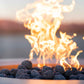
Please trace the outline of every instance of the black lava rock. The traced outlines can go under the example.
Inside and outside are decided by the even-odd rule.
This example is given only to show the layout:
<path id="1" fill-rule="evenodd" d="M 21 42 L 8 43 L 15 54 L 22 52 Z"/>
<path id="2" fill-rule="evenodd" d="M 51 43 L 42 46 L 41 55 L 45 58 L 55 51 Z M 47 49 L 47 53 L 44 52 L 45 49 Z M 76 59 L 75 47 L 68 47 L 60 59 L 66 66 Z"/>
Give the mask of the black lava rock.
<path id="1" fill-rule="evenodd" d="M 41 71 L 41 69 L 37 67 L 35 67 L 31 70 L 34 70 Z"/>
<path id="2" fill-rule="evenodd" d="M 58 64 L 55 68 L 56 73 L 57 72 L 60 72 L 62 74 L 65 72 L 63 67 L 59 65 Z"/>
<path id="3" fill-rule="evenodd" d="M 27 69 L 25 66 L 21 65 L 20 66 L 19 64 L 18 69 Z"/>
<path id="4" fill-rule="evenodd" d="M 80 71 L 75 72 L 78 74 L 75 75 L 82 74 L 82 72 Z"/>
<path id="5" fill-rule="evenodd" d="M 84 76 L 83 74 L 79 74 L 77 75 L 78 79 L 82 76 Z"/>
<path id="6" fill-rule="evenodd" d="M 78 76 L 76 75 L 72 75 L 68 78 L 71 80 L 71 79 L 74 80 L 78 80 Z"/>
<path id="7" fill-rule="evenodd" d="M 84 73 L 84 67 L 81 72 L 83 75 Z"/>
<path id="8" fill-rule="evenodd" d="M 79 78 L 79 80 L 84 80 L 84 75 L 81 75 Z"/>
<path id="9" fill-rule="evenodd" d="M 38 76 L 33 78 L 31 79 L 40 79 L 42 78 Z"/>
<path id="10" fill-rule="evenodd" d="M 60 74 L 62 73 L 58 72 L 53 73 L 56 75 L 62 75 Z"/>
<path id="11" fill-rule="evenodd" d="M 10 74 L 11 76 L 12 74 L 15 78 L 16 72 L 17 74 L 17 69 L 11 69 Z"/>
<path id="12" fill-rule="evenodd" d="M 10 71 L 7 69 L 2 69 L 0 72 L 0 74 L 3 74 L 10 75 Z"/>
<path id="13" fill-rule="evenodd" d="M 39 79 L 41 77 L 40 73 L 36 70 L 32 70 L 31 73 L 31 77 L 34 78 L 38 77 Z"/>
<path id="14" fill-rule="evenodd" d="M 53 79 L 54 78 L 54 74 L 52 70 L 48 70 L 44 72 L 43 71 L 42 75 L 44 79 Z"/>
<path id="15" fill-rule="evenodd" d="M 8 78 L 15 78 L 15 76 L 11 75 L 9 75 Z"/>
<path id="16" fill-rule="evenodd" d="M 31 74 L 31 70 L 27 70 L 27 72 L 26 70 L 27 74 Z"/>
<path id="17" fill-rule="evenodd" d="M 21 65 L 22 65 L 28 69 L 32 69 L 32 65 L 31 61 L 26 60 L 22 62 Z"/>
<path id="18" fill-rule="evenodd" d="M 6 74 L 0 74 L 0 77 L 7 77 Z"/>
<path id="19" fill-rule="evenodd" d="M 42 68 L 42 72 L 46 72 L 48 70 L 53 70 L 51 67 L 45 66 Z"/>
<path id="20" fill-rule="evenodd" d="M 22 73 L 22 74 L 16 76 L 16 78 L 21 79 L 30 79 L 30 75 L 26 73 Z"/>
<path id="21" fill-rule="evenodd" d="M 64 71 L 64 68 L 62 66 L 58 65 L 55 67 L 51 67 L 53 68 L 46 66 L 45 66 L 41 69 L 37 67 L 32 68 L 32 63 L 30 61 L 26 60 L 22 62 L 21 65 L 18 66 L 18 69 L 11 69 L 10 71 L 6 69 L 0 70 L 0 77 L 16 78 L 21 79 L 47 79 L 62 80 L 66 80 L 64 79 L 73 80 L 84 80 L 84 69 L 81 71 L 77 70 L 76 68 L 72 67 L 72 69 L 70 68 L 66 71 Z"/>
<path id="22" fill-rule="evenodd" d="M 78 73 L 76 68 L 72 67 L 72 73 L 75 75 Z"/>
<path id="23" fill-rule="evenodd" d="M 54 78 L 54 80 L 65 80 L 65 77 L 62 75 L 55 75 Z"/>
<path id="24" fill-rule="evenodd" d="M 74 72 L 78 70 L 74 67 L 72 67 L 72 72 Z"/>
<path id="25" fill-rule="evenodd" d="M 68 70 L 64 73 L 64 76 L 67 78 L 65 79 L 69 79 L 70 76 L 73 75 L 72 71 L 70 69 Z"/>
<path id="26" fill-rule="evenodd" d="M 18 69 L 17 73 L 16 74 L 16 78 L 21 78 L 21 76 L 23 77 L 27 76 L 26 77 L 28 76 L 28 78 L 30 78 L 30 74 L 28 74 L 29 70 L 22 69 Z"/>

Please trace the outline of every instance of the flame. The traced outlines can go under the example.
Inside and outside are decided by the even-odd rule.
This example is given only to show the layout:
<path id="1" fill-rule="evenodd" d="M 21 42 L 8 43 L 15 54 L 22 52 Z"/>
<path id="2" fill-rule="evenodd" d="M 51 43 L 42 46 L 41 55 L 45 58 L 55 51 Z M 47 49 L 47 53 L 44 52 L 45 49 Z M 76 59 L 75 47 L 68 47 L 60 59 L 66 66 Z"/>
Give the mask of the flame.
<path id="1" fill-rule="evenodd" d="M 83 51 L 78 51 L 76 55 L 75 56 L 71 55 L 72 51 L 78 48 L 76 42 L 75 42 L 71 39 L 75 36 L 77 36 L 78 35 L 74 33 L 73 36 L 68 35 L 65 33 L 60 32 L 60 37 L 59 39 L 56 35 L 57 31 L 59 28 L 63 19 L 64 19 L 63 13 L 71 12 L 73 9 L 75 5 L 75 0 L 72 0 L 72 3 L 68 6 L 69 5 L 65 5 L 59 4 L 64 1 L 62 0 L 40 0 L 42 1 L 37 1 L 31 4 L 28 4 L 25 8 L 21 10 L 16 13 L 17 19 L 22 22 L 24 22 L 24 26 L 29 29 L 31 30 L 31 35 L 25 35 L 25 38 L 31 43 L 32 49 L 31 49 L 29 57 L 31 61 L 33 58 L 35 52 L 38 57 L 37 62 L 38 60 L 38 67 L 41 67 L 41 61 L 43 58 L 43 66 L 45 66 L 48 59 L 52 60 L 54 57 L 56 60 L 56 64 L 60 64 L 61 65 L 66 69 L 67 67 L 71 68 L 72 67 L 76 67 L 78 69 L 80 65 L 78 59 L 77 60 L 78 55 Z"/>
<path id="2" fill-rule="evenodd" d="M 73 36 L 76 37 L 78 35 L 75 33 L 73 33 Z"/>
<path id="3" fill-rule="evenodd" d="M 84 41 L 84 36 L 82 38 Z"/>

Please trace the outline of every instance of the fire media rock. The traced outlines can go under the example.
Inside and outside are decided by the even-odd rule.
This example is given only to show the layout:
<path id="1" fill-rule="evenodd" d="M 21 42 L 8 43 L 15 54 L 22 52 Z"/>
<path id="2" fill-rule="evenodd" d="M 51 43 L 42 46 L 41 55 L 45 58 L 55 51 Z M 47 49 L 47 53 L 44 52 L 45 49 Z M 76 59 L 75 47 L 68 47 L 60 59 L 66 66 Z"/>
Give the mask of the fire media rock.
<path id="1" fill-rule="evenodd" d="M 53 67 L 45 66 L 41 68 L 37 67 L 32 67 L 32 62 L 27 60 L 24 61 L 19 65 L 17 69 L 13 69 L 9 70 L 6 69 L 0 70 L 0 77 L 12 78 L 23 79 L 40 79 L 43 80 L 43 79 L 47 80 L 45 79 L 50 80 L 84 80 L 84 69 L 82 69 L 82 71 L 77 70 L 76 68 L 72 67 L 72 69 L 69 69 L 65 71 L 63 67 L 59 65 L 58 65 L 55 67 Z"/>

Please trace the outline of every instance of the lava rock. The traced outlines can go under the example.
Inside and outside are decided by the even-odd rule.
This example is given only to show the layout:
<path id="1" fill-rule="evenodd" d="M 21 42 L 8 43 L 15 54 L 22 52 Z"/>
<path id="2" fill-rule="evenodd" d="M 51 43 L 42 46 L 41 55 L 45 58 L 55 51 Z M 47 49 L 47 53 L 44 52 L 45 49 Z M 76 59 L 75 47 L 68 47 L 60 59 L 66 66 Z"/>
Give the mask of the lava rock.
<path id="1" fill-rule="evenodd" d="M 44 72 L 43 71 L 42 75 L 44 79 L 53 79 L 54 78 L 54 74 L 52 70 L 48 70 Z"/>
<path id="2" fill-rule="evenodd" d="M 0 72 L 0 74 L 3 74 L 10 75 L 10 71 L 7 69 L 2 69 Z"/>
<path id="3" fill-rule="evenodd" d="M 67 79 L 72 75 L 74 74 L 72 72 L 69 68 L 64 74 L 64 75 L 66 78 Z"/>
<path id="4" fill-rule="evenodd" d="M 31 77 L 34 78 L 38 77 L 39 79 L 41 77 L 40 73 L 36 70 L 32 70 L 31 73 Z"/>
<path id="5" fill-rule="evenodd" d="M 58 64 L 55 68 L 56 73 L 57 72 L 60 72 L 62 74 L 65 72 L 63 67 L 59 65 Z"/>
<path id="6" fill-rule="evenodd" d="M 79 74 L 77 75 L 78 79 L 82 76 L 84 76 L 83 74 Z"/>
<path id="7" fill-rule="evenodd" d="M 84 75 L 81 75 L 79 78 L 79 80 L 84 80 Z"/>
<path id="8" fill-rule="evenodd" d="M 15 76 L 11 75 L 9 75 L 8 78 L 15 78 Z"/>
<path id="9" fill-rule="evenodd" d="M 84 67 L 81 72 L 83 75 L 84 73 Z"/>
<path id="10" fill-rule="evenodd" d="M 40 79 L 42 78 L 38 76 L 33 78 L 31 79 Z"/>
<path id="11" fill-rule="evenodd" d="M 22 73 L 22 74 L 16 76 L 16 78 L 21 79 L 30 79 L 30 75 L 26 73 Z"/>
<path id="12" fill-rule="evenodd" d="M 55 75 L 54 78 L 54 80 L 65 80 L 65 77 L 62 75 Z"/>
<path id="13" fill-rule="evenodd" d="M 58 72 L 53 73 L 56 75 L 62 75 L 60 74 L 62 73 Z"/>
<path id="14" fill-rule="evenodd" d="M 6 74 L 0 74 L 0 77 L 7 77 Z"/>
<path id="15" fill-rule="evenodd" d="M 45 66 L 42 68 L 42 72 L 46 72 L 48 70 L 53 70 L 51 67 Z"/>
<path id="16" fill-rule="evenodd" d="M 21 65 L 20 66 L 19 64 L 18 69 L 27 69 L 25 66 Z"/>
<path id="17" fill-rule="evenodd" d="M 33 70 L 41 71 L 41 69 L 37 67 L 34 67 Z"/>
<path id="18" fill-rule="evenodd" d="M 14 78 L 17 72 L 17 69 L 11 69 L 10 74 L 14 76 Z"/>
<path id="19" fill-rule="evenodd" d="M 32 65 L 31 61 L 26 60 L 22 62 L 21 65 L 22 65 L 28 69 L 32 69 Z"/>
<path id="20" fill-rule="evenodd" d="M 81 71 L 77 71 L 77 74 L 75 75 L 82 74 L 82 72 Z"/>
<path id="21" fill-rule="evenodd" d="M 78 73 L 76 68 L 72 67 L 72 73 L 75 75 Z"/>
<path id="22" fill-rule="evenodd" d="M 71 80 L 71 79 L 74 80 L 78 80 L 78 76 L 76 75 L 72 75 L 68 78 Z"/>
<path id="23" fill-rule="evenodd" d="M 27 74 L 31 74 L 31 70 L 27 70 L 27 72 L 26 70 Z"/>
<path id="24" fill-rule="evenodd" d="M 78 70 L 74 67 L 72 67 L 72 72 L 74 72 Z"/>
<path id="25" fill-rule="evenodd" d="M 17 70 L 17 73 L 16 73 L 16 78 L 21 78 L 21 76 L 24 77 L 25 75 L 28 76 L 28 78 L 30 78 L 30 74 L 28 74 L 29 73 L 29 70 L 19 69 Z M 28 74 L 28 75 L 27 75 Z"/>

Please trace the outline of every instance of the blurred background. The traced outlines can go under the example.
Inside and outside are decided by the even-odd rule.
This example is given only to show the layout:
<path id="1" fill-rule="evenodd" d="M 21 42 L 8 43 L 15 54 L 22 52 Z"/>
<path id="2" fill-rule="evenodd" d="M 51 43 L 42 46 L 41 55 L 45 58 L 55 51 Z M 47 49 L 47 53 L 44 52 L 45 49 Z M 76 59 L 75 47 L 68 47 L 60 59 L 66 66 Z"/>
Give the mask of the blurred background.
<path id="1" fill-rule="evenodd" d="M 16 16 L 16 11 L 17 11 L 25 7 L 27 3 L 31 3 L 36 0 L 0 0 L 0 59 L 4 59 L 5 57 L 5 59 L 14 58 L 28 58 L 31 47 L 31 45 L 29 43 L 24 37 L 25 34 L 29 34 L 29 30 L 28 30 L 25 28 L 24 28 L 23 24 L 22 24 L 18 22 L 17 23 Z M 57 31 L 67 32 L 67 34 L 70 34 L 77 33 L 77 38 L 76 36 L 73 40 L 77 42 L 77 44 L 79 47 L 79 49 L 84 51 L 84 40 L 82 38 L 84 35 L 84 0 L 76 0 L 76 5 L 73 12 L 64 14 L 65 18 L 62 22 L 60 29 Z M 64 0 L 64 3 L 62 4 L 70 4 L 72 0 Z M 84 58 L 84 53 L 83 53 L 81 54 L 80 54 L 79 58 Z"/>

